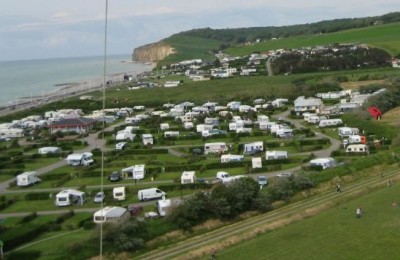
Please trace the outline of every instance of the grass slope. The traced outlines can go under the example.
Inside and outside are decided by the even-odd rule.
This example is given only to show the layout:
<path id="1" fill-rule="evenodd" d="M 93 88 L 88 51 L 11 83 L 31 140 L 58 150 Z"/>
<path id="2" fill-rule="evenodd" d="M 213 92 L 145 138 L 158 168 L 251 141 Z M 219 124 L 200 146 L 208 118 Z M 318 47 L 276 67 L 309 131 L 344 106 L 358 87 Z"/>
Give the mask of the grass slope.
<path id="1" fill-rule="evenodd" d="M 389 188 L 382 189 L 378 191 L 349 202 L 316 216 L 260 236 L 230 248 L 224 251 L 218 252 L 218 259 L 338 259 L 394 259 L 398 257 L 397 242 L 400 238 L 400 209 L 399 204 L 400 190 L 398 184 Z M 361 219 L 355 219 L 355 210 L 359 205 L 363 208 L 364 213 Z M 395 207 L 391 205 L 397 203 Z"/>
<path id="2" fill-rule="evenodd" d="M 175 63 L 185 60 L 196 58 L 197 59 L 216 59 L 212 56 L 208 52 L 213 49 L 218 49 L 221 43 L 220 41 L 210 39 L 206 39 L 197 37 L 193 37 L 181 35 L 175 35 L 168 38 L 163 41 L 168 43 L 175 49 L 176 53 L 167 57 L 157 65 L 161 65 Z"/>
<path id="3" fill-rule="evenodd" d="M 378 26 L 347 30 L 333 33 L 310 36 L 304 36 L 292 37 L 276 40 L 272 40 L 255 45 L 231 48 L 226 50 L 226 53 L 236 56 L 237 55 L 247 55 L 256 51 L 263 51 L 274 50 L 283 48 L 288 49 L 304 47 L 309 47 L 319 45 L 326 45 L 336 43 L 352 43 L 356 42 L 369 44 L 369 46 L 381 48 L 385 50 L 393 56 L 400 54 L 400 23 L 394 23 Z"/>

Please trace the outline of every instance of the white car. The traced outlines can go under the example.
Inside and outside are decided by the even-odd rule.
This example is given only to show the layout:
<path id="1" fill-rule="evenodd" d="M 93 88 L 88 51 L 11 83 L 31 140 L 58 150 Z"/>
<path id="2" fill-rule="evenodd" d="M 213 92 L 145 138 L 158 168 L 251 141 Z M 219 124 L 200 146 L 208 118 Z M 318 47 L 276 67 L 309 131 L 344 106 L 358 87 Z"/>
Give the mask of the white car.
<path id="1" fill-rule="evenodd" d="M 94 200 L 95 201 L 93 202 L 98 203 L 104 202 L 105 198 L 105 193 L 103 192 L 99 192 L 95 195 Z"/>

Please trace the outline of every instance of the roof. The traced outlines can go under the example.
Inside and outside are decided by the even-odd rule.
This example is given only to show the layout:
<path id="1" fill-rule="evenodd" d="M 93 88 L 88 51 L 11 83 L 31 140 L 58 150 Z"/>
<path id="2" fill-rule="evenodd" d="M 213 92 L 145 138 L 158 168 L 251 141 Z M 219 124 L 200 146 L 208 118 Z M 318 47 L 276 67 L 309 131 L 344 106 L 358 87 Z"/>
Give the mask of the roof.
<path id="1" fill-rule="evenodd" d="M 101 209 L 94 213 L 94 216 L 104 216 L 107 218 L 117 218 L 123 216 L 127 211 L 127 209 L 122 207 L 114 206 L 109 206 L 102 209 Z"/>
<path id="2" fill-rule="evenodd" d="M 300 96 L 294 101 L 294 105 L 297 106 L 321 106 L 322 104 L 322 103 L 321 99 L 317 98 L 313 98 L 311 97 L 306 99 L 304 96 Z"/>
<path id="3" fill-rule="evenodd" d="M 91 125 L 97 122 L 97 120 L 89 118 L 79 117 L 81 118 L 73 118 L 61 119 L 61 120 L 49 125 L 49 127 L 55 127 L 66 126 L 64 127 L 71 126 L 84 126 Z"/>
<path id="4" fill-rule="evenodd" d="M 195 171 L 183 171 L 181 178 L 193 178 L 195 175 Z"/>
<path id="5" fill-rule="evenodd" d="M 86 193 L 84 192 L 73 189 L 68 189 L 60 191 L 56 196 L 57 196 L 57 197 L 66 195 L 70 194 L 78 196 L 82 196 L 81 195 Z"/>

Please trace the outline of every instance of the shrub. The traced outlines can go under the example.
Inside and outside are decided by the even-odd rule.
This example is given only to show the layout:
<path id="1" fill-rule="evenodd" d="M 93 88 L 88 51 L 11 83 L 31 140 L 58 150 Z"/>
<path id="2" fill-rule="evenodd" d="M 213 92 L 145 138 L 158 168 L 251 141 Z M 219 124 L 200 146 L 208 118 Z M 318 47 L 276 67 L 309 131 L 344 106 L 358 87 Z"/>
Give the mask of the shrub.
<path id="1" fill-rule="evenodd" d="M 26 251 L 17 251 L 11 252 L 11 253 L 7 255 L 7 259 L 10 260 L 30 259 L 38 259 L 41 255 L 41 251 L 35 250 L 30 250 Z"/>
<path id="2" fill-rule="evenodd" d="M 20 222 L 21 224 L 30 222 L 36 218 L 38 217 L 36 216 L 38 216 L 36 212 L 33 212 L 31 213 L 26 216 L 24 216 Z"/>

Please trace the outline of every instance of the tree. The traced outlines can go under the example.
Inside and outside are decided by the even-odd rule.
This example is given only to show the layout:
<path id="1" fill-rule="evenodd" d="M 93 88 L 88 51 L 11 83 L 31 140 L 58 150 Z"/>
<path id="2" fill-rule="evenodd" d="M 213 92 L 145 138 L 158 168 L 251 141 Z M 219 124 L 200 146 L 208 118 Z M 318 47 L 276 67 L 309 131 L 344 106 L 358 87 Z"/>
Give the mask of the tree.
<path id="1" fill-rule="evenodd" d="M 134 219 L 129 219 L 125 221 L 118 223 L 109 223 L 104 226 L 104 231 L 103 242 L 112 249 L 122 250 L 120 251 L 136 250 L 145 247 L 145 241 L 144 239 L 147 235 L 147 231 L 146 227 L 145 222 Z"/>

